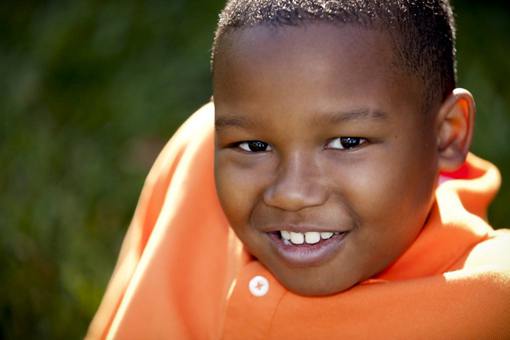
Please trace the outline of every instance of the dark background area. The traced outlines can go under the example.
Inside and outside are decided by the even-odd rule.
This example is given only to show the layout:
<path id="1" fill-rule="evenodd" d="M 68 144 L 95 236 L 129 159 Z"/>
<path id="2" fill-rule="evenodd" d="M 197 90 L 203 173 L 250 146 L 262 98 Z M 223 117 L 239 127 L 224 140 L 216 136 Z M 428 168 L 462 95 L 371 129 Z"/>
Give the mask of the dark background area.
<path id="1" fill-rule="evenodd" d="M 197 0 L 147 1 L 125 0 L 121 2 L 105 0 L 101 1 L 2 1 L 0 7 L 0 339 L 81 339 L 99 303 L 114 265 L 121 241 L 132 215 L 144 179 L 156 155 L 180 123 L 210 97 L 209 52 L 217 15 L 224 1 Z M 459 85 L 472 91 L 477 101 L 478 111 L 473 151 L 498 165 L 503 175 L 503 187 L 490 211 L 490 221 L 497 227 L 509 226 L 510 166 L 510 10 L 503 2 L 453 1 L 457 11 Z"/>

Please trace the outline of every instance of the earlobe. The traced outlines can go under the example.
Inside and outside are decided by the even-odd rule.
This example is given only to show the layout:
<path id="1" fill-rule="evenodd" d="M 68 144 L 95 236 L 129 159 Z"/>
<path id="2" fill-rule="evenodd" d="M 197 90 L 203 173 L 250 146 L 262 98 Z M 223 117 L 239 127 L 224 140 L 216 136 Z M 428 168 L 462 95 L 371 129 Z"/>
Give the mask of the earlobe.
<path id="1" fill-rule="evenodd" d="M 475 103 L 472 94 L 468 91 L 457 87 L 442 104 L 437 116 L 437 124 L 438 130 L 437 139 L 437 143 L 439 158 L 439 167 L 440 171 L 449 172 L 457 170 L 464 162 L 470 147 L 472 137 L 475 112 Z"/>

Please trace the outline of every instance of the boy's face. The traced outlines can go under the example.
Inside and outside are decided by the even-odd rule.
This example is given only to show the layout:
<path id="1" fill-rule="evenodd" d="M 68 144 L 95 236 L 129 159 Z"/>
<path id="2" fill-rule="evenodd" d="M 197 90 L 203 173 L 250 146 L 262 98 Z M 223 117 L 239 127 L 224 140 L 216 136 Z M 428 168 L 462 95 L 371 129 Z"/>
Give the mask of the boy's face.
<path id="1" fill-rule="evenodd" d="M 423 114 L 423 90 L 419 79 L 399 71 L 392 41 L 383 33 L 349 25 L 342 27 L 325 24 L 314 24 L 303 27 L 255 27 L 227 33 L 216 56 L 214 78 L 214 97 L 216 113 L 216 135 L 215 174 L 219 198 L 232 227 L 251 253 L 263 263 L 285 287 L 296 293 L 304 295 L 324 295 L 339 292 L 382 271 L 402 254 L 418 235 L 430 210 L 438 170 L 437 139 L 434 117 Z"/>

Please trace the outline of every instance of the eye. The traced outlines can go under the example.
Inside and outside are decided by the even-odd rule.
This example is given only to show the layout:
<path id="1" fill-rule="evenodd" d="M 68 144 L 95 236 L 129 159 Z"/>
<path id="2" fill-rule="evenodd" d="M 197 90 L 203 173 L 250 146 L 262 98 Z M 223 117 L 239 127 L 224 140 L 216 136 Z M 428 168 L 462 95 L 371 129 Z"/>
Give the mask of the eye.
<path id="1" fill-rule="evenodd" d="M 340 137 L 332 139 L 327 143 L 326 147 L 327 149 L 348 150 L 356 148 L 363 144 L 364 144 L 368 141 L 364 138 L 358 137 Z"/>
<path id="2" fill-rule="evenodd" d="M 267 143 L 260 141 L 255 140 L 257 141 L 248 141 L 237 143 L 236 146 L 244 151 L 254 153 L 271 151 L 272 147 Z"/>

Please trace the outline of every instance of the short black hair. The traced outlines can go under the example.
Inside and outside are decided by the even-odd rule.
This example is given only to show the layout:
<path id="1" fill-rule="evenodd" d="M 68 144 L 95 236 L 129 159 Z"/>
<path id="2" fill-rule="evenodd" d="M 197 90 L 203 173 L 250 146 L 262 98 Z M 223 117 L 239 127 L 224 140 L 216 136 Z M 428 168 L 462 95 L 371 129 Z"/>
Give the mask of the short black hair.
<path id="1" fill-rule="evenodd" d="M 451 6 L 448 0 L 229 0 L 220 15 L 213 43 L 211 62 L 213 68 L 217 50 L 224 35 L 229 32 L 258 25 L 283 26 L 300 26 L 308 23 L 323 22 L 338 24 L 352 24 L 371 29 L 388 32 L 394 41 L 396 54 L 401 68 L 419 77 L 424 82 L 426 111 L 433 103 L 442 102 L 456 86 L 455 25 Z"/>

